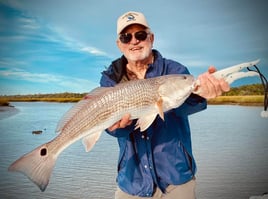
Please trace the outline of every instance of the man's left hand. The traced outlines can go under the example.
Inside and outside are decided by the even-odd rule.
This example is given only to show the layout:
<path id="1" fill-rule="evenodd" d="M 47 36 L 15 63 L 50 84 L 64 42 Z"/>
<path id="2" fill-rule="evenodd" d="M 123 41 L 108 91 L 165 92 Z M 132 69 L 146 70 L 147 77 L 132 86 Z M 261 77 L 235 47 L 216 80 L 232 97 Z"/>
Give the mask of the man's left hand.
<path id="1" fill-rule="evenodd" d="M 217 79 L 212 75 L 215 71 L 216 73 L 216 68 L 214 66 L 210 66 L 207 72 L 204 73 L 198 76 L 199 85 L 197 85 L 196 92 L 199 95 L 207 99 L 211 99 L 216 97 L 222 95 L 223 92 L 226 92 L 230 90 L 230 87 L 228 83 L 223 79 Z"/>

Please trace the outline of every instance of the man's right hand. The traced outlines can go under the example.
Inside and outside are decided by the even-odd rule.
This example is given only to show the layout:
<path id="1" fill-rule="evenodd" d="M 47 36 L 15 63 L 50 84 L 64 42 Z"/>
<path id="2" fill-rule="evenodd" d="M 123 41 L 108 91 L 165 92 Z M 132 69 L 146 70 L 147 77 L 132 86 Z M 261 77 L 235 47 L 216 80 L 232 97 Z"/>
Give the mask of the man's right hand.
<path id="1" fill-rule="evenodd" d="M 117 122 L 107 129 L 110 131 L 113 131 L 119 128 L 124 128 L 132 123 L 132 120 L 130 120 L 131 115 L 129 114 L 125 114 L 122 118 L 122 119 Z"/>

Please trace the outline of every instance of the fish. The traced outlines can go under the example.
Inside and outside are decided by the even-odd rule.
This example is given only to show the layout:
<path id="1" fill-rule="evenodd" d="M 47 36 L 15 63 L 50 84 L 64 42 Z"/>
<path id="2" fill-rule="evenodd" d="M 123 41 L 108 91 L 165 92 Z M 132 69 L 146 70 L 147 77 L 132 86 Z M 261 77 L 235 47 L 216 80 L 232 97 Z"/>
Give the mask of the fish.
<path id="1" fill-rule="evenodd" d="M 8 171 L 19 172 L 27 176 L 31 181 L 37 185 L 42 192 L 46 190 L 54 167 L 57 159 L 61 152 L 75 142 L 82 139 L 86 152 L 90 151 L 98 140 L 104 131 L 122 118 L 126 114 L 131 114 L 131 120 L 136 120 L 135 128 L 144 131 L 150 126 L 158 115 L 164 120 L 164 113 L 172 109 L 180 106 L 189 96 L 193 90 L 195 81 L 193 75 L 183 74 L 172 74 L 146 79 L 134 80 L 118 84 L 113 87 L 97 87 L 91 91 L 82 99 L 67 111 L 60 120 L 56 128 L 57 136 L 50 141 L 38 147 L 32 151 L 24 155 L 15 161 L 9 166 Z"/>

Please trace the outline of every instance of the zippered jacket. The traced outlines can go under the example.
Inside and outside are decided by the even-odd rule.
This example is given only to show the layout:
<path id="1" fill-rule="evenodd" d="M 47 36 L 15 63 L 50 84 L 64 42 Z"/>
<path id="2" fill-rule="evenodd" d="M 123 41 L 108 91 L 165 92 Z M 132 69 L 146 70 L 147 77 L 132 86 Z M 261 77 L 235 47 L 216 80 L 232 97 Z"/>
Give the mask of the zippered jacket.
<path id="1" fill-rule="evenodd" d="M 130 125 L 122 129 L 117 129 L 112 132 L 105 130 L 111 135 L 117 137 L 119 146 L 118 172 L 117 181 L 119 188 L 128 194 L 143 197 L 151 197 L 158 186 L 164 193 L 168 185 L 179 185 L 187 182 L 195 176 L 196 170 L 196 164 L 192 153 L 190 127 L 189 126 L 188 115 L 198 112 L 206 108 L 207 104 L 205 99 L 192 93 L 185 102 L 179 107 L 166 112 L 164 116 L 164 122 L 158 115 L 150 127 L 146 131 L 142 132 L 135 128 L 135 121 Z M 150 78 L 170 74 L 189 74 L 188 69 L 180 63 L 162 57 L 158 51 L 153 50 L 154 56 L 154 62 L 148 66 L 145 78 Z M 108 69 L 102 72 L 100 83 L 101 87 L 111 87 L 121 82 L 126 73 L 126 68 L 127 60 L 123 55 L 122 57 L 112 62 Z"/>

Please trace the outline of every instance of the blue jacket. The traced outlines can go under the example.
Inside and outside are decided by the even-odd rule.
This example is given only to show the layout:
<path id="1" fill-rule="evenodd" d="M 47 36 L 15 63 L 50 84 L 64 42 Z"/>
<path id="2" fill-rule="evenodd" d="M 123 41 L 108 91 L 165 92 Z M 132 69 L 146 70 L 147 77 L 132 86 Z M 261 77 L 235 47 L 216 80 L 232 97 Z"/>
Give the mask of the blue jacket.
<path id="1" fill-rule="evenodd" d="M 117 182 L 120 189 L 129 194 L 144 197 L 151 197 L 158 186 L 164 192 L 168 185 L 177 185 L 185 183 L 192 179 L 196 172 L 196 165 L 192 153 L 190 129 L 188 119 L 188 115 L 205 109 L 207 104 L 205 99 L 197 95 L 191 94 L 189 98 L 179 107 L 165 113 L 165 122 L 158 116 L 150 127 L 144 132 L 140 132 L 139 129 L 134 130 L 135 122 L 123 129 L 118 129 L 113 132 L 106 131 L 111 135 L 117 137 L 120 149 L 118 164 L 118 171 Z M 146 78 L 150 78 L 163 75 L 172 74 L 189 74 L 188 69 L 179 63 L 163 58 L 158 51 L 153 50 L 154 56 L 154 63 L 150 65 L 146 73 Z M 125 72 L 127 60 L 124 56 L 112 62 L 108 69 L 102 73 L 102 77 L 100 82 L 101 86 L 106 87 L 113 86 L 120 82 Z"/>

